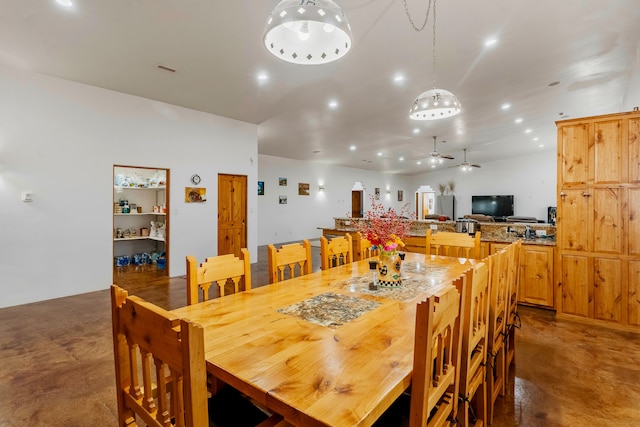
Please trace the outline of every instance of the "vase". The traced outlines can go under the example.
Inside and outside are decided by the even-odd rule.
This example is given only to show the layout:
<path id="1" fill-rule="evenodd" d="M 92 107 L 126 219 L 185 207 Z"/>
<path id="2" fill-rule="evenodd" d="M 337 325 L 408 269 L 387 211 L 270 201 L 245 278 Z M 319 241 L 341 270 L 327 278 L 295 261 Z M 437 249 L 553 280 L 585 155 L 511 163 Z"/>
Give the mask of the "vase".
<path id="1" fill-rule="evenodd" d="M 378 277 L 378 286 L 387 287 L 398 287 L 402 286 L 402 279 L 401 274 L 402 260 L 400 256 L 397 252 L 390 252 L 380 251 L 380 253 L 377 265 Z"/>

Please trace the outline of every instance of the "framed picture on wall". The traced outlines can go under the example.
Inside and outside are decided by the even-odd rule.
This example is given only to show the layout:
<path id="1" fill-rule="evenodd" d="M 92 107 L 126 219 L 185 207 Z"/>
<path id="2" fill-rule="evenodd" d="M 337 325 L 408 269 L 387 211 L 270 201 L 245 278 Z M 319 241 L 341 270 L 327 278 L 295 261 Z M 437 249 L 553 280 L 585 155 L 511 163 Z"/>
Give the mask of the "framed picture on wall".
<path id="1" fill-rule="evenodd" d="M 279 180 L 279 186 L 287 186 L 287 178 L 285 177 L 280 177 Z"/>
<path id="2" fill-rule="evenodd" d="M 397 200 L 400 202 L 403 201 L 403 190 L 398 190 Z"/>
<path id="3" fill-rule="evenodd" d="M 279 195 L 279 204 L 287 204 L 287 196 L 285 196 L 281 195 L 280 197 Z"/>
<path id="4" fill-rule="evenodd" d="M 298 193 L 299 195 L 308 196 L 309 196 L 309 184 L 307 183 L 299 183 L 298 186 L 299 186 Z"/>
<path id="5" fill-rule="evenodd" d="M 264 182 L 262 181 L 258 181 L 258 195 L 264 195 Z"/>
<path id="6" fill-rule="evenodd" d="M 375 188 L 375 200 L 379 200 L 380 198 L 380 188 Z"/>
<path id="7" fill-rule="evenodd" d="M 185 203 L 201 203 L 206 202 L 206 188 L 196 187 L 185 187 Z"/>

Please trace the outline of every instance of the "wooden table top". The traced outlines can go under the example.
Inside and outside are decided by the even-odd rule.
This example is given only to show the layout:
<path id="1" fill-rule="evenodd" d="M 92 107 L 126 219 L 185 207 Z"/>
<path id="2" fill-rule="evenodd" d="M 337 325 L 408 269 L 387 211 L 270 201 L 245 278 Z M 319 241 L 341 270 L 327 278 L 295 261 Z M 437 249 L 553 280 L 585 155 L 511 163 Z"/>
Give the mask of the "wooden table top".
<path id="1" fill-rule="evenodd" d="M 451 280 L 459 276 L 476 261 L 471 260 L 406 253 L 402 289 L 369 290 L 368 285 L 372 278 L 368 260 L 361 261 L 174 310 L 175 314 L 199 323 L 204 327 L 207 368 L 210 373 L 245 393 L 263 405 L 282 415 L 293 424 L 303 426 L 370 426 L 411 383 L 416 303 L 420 300 L 439 293 L 451 286 Z"/>

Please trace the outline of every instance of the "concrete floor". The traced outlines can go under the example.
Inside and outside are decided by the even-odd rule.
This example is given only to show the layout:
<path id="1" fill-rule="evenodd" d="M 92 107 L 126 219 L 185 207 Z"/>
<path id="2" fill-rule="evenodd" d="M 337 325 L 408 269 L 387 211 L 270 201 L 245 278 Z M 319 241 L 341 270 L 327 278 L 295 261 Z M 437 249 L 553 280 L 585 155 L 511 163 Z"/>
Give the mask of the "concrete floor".
<path id="1" fill-rule="evenodd" d="M 105 284 L 106 290 L 20 306 L 0 309 L 0 427 L 28 426 L 117 426 L 109 293 Z M 521 307 L 522 329 L 517 332 L 516 363 L 506 395 L 499 399 L 493 427 L 524 426 L 640 426 L 640 335 L 556 319 L 553 312 Z M 141 272 L 133 281 L 130 274 L 116 274 L 115 281 L 135 294 L 166 308 L 172 309 L 186 304 L 185 278 L 166 279 L 152 271 Z M 266 247 L 259 247 L 258 262 L 252 265 L 254 287 L 267 284 Z M 314 246 L 314 271 L 319 268 L 319 250 Z"/>

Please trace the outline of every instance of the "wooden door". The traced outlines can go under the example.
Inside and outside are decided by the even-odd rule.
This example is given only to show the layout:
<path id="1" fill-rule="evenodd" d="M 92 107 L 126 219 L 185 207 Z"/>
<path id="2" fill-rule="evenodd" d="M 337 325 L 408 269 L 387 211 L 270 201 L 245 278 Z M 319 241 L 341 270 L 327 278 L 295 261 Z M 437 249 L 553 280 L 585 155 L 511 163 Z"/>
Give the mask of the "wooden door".
<path id="1" fill-rule="evenodd" d="M 628 325 L 640 326 L 640 260 L 630 260 L 628 266 Z"/>
<path id="2" fill-rule="evenodd" d="M 352 193 L 352 215 L 351 213 L 352 218 L 363 218 L 363 208 L 362 210 L 363 202 L 363 192 L 359 190 L 353 190 Z"/>
<path id="3" fill-rule="evenodd" d="M 585 122 L 573 125 L 569 125 L 562 127 L 559 131 L 559 154 L 558 158 L 559 174 L 558 179 L 563 186 L 582 185 L 586 185 L 588 178 L 589 142 L 588 132 L 589 126 Z"/>
<path id="4" fill-rule="evenodd" d="M 571 189 L 566 188 L 562 190 L 558 203 L 558 208 L 557 227 L 559 240 L 558 242 L 560 250 L 577 251 L 588 251 L 589 247 L 588 236 L 589 236 L 590 218 L 589 193 L 584 189 L 575 188 Z"/>
<path id="5" fill-rule="evenodd" d="M 623 188 L 608 187 L 603 188 L 593 188 L 590 192 L 588 197 L 593 198 L 593 252 L 612 254 L 619 254 L 623 253 L 623 237 L 625 233 L 625 227 L 622 210 L 624 205 L 624 192 Z"/>
<path id="6" fill-rule="evenodd" d="M 627 236 L 628 244 L 628 255 L 640 258 L 640 187 L 628 188 L 628 215 L 626 215 L 628 222 L 628 227 L 629 231 Z"/>
<path id="7" fill-rule="evenodd" d="M 586 317 L 593 317 L 593 280 L 592 268 L 589 267 L 593 265 L 592 259 L 586 256 L 566 255 L 562 257 L 561 268 L 562 293 L 561 304 L 561 309 L 563 313 Z"/>
<path id="8" fill-rule="evenodd" d="M 239 257 L 241 254 L 241 248 L 247 248 L 247 177 L 239 175 L 234 175 L 218 174 L 218 255 L 233 254 Z"/>
<path id="9" fill-rule="evenodd" d="M 621 321 L 622 281 L 622 260 L 613 258 L 602 258 L 598 257 L 594 259 L 594 317 L 597 319 L 611 321 L 618 323 Z"/>
<path id="10" fill-rule="evenodd" d="M 622 183 L 625 179 L 625 170 L 627 165 L 622 161 L 623 157 L 621 119 L 616 120 L 598 121 L 593 124 L 593 154 L 590 174 L 595 184 L 617 184 Z"/>
<path id="11" fill-rule="evenodd" d="M 553 247 L 527 245 L 523 245 L 519 287 L 519 301 L 549 307 L 553 307 L 553 263 L 554 259 L 553 254 Z"/>
<path id="12" fill-rule="evenodd" d="M 629 183 L 633 183 L 635 184 L 640 183 L 640 118 L 630 118 L 628 126 L 628 151 L 629 149 L 628 157 L 629 179 Z"/>

